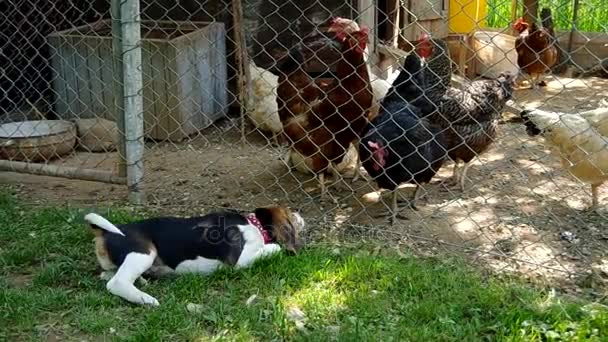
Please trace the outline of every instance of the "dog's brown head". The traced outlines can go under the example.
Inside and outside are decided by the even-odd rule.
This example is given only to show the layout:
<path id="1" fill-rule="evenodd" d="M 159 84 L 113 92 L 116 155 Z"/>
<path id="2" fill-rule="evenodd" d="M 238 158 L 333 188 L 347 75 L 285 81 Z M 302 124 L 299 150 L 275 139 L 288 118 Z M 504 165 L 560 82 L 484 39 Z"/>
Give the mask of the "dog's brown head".
<path id="1" fill-rule="evenodd" d="M 284 207 L 272 206 L 274 207 L 257 208 L 254 212 L 264 229 L 266 229 L 271 235 L 272 239 L 289 251 L 295 253 L 301 249 L 302 243 L 298 233 L 304 229 L 305 223 L 302 217 L 296 212 Z"/>

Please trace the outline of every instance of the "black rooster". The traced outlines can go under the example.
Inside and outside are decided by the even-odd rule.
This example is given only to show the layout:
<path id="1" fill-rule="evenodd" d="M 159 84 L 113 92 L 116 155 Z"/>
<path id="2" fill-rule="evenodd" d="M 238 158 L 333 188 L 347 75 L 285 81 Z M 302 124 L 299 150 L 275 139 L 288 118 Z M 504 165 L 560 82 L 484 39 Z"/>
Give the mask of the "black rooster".
<path id="1" fill-rule="evenodd" d="M 421 71 L 421 61 L 415 53 L 411 53 L 406 58 L 398 79 L 394 82 L 393 87 L 382 102 L 382 107 L 377 117 L 370 123 L 359 145 L 359 153 L 364 167 L 368 173 L 377 183 L 379 187 L 393 192 L 390 221 L 392 225 L 398 216 L 398 186 L 403 183 L 416 183 L 416 189 L 410 202 L 410 206 L 415 209 L 418 192 L 420 184 L 428 183 L 442 166 L 447 157 L 447 141 L 441 127 L 424 118 L 426 109 L 420 109 L 433 107 L 431 103 L 424 104 L 423 88 L 425 89 L 423 73 Z M 405 99 L 418 98 L 415 105 Z"/>

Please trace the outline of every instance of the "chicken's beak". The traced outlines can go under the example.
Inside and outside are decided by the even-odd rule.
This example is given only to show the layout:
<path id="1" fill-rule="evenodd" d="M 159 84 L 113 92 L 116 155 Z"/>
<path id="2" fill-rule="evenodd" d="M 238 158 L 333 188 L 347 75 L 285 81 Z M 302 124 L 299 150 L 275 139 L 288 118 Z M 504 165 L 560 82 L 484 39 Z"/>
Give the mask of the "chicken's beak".
<path id="1" fill-rule="evenodd" d="M 337 41 L 334 39 L 327 39 L 326 44 L 327 45 L 336 49 L 341 49 L 341 44 Z"/>
<path id="2" fill-rule="evenodd" d="M 340 44 L 336 40 L 331 38 L 326 35 L 322 34 L 324 35 L 321 35 L 314 41 L 307 45 L 309 49 L 314 49 L 312 50 L 321 49 L 328 46 L 335 48 L 340 48 Z"/>

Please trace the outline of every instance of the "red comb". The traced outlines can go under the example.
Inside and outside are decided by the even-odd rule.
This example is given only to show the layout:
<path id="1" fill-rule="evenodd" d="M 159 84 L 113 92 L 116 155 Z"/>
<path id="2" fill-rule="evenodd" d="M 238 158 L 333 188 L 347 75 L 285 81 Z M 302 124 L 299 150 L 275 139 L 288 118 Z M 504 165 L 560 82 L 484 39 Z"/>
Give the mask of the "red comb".
<path id="1" fill-rule="evenodd" d="M 522 24 L 527 25 L 527 23 L 523 17 L 520 17 L 520 19 L 519 17 L 515 23 L 516 25 L 520 25 Z"/>

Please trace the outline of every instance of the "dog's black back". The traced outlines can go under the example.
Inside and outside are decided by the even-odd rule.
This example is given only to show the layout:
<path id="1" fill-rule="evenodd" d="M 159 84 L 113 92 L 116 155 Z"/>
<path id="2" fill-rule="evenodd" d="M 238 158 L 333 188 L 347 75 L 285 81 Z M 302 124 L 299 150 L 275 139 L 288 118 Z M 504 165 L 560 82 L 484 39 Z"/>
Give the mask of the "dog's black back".
<path id="1" fill-rule="evenodd" d="M 121 265 L 128 253 L 134 252 L 148 254 L 151 248 L 156 248 L 159 257 L 165 265 L 174 269 L 185 260 L 193 260 L 200 256 L 204 258 L 218 260 L 230 265 L 235 265 L 241 254 L 245 242 L 238 227 L 249 224 L 246 218 L 236 212 L 218 212 L 199 217 L 186 218 L 162 217 L 143 220 L 117 226 L 126 236 L 103 231 L 106 247 L 110 252 L 111 261 L 116 265 Z"/>

